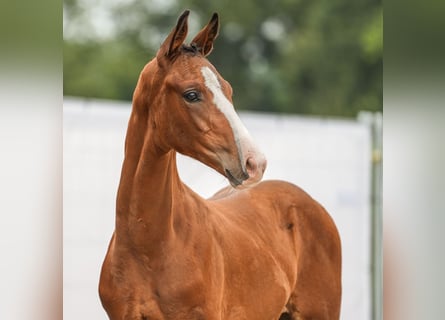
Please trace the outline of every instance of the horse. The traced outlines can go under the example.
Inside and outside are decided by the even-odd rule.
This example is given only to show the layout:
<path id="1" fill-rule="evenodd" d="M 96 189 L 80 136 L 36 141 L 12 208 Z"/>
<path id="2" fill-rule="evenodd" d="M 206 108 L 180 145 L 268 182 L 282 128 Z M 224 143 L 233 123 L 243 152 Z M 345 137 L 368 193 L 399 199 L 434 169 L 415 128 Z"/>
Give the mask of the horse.
<path id="1" fill-rule="evenodd" d="M 235 112 L 232 100 L 232 88 L 207 59 L 219 32 L 219 18 L 216 12 L 188 45 L 184 43 L 187 34 L 189 10 L 186 10 L 160 47 L 156 55 L 141 71 L 134 93 L 125 142 L 124 158 L 117 195 L 115 228 L 102 266 L 99 284 L 99 295 L 103 306 L 110 319 L 158 320 L 179 319 L 233 320 L 312 319 L 339 319 L 341 292 L 341 247 L 339 235 L 332 219 L 324 208 L 299 187 L 284 181 L 261 181 L 266 165 L 266 160 Z M 230 185 L 208 199 L 204 199 L 180 180 L 176 163 L 176 152 L 193 158 L 214 169 L 227 178 Z"/>

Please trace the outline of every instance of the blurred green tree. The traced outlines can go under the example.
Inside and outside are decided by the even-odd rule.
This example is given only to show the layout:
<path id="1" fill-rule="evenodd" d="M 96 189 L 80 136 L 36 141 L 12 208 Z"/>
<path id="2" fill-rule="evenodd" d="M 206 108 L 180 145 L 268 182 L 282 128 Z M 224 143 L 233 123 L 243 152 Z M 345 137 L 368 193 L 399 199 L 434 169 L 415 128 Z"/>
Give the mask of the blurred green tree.
<path id="1" fill-rule="evenodd" d="M 94 7 L 85 0 L 64 0 L 64 95 L 130 100 L 140 71 L 146 62 L 152 58 L 184 8 L 191 8 L 190 27 L 190 38 L 203 26 L 215 11 L 220 14 L 221 30 L 213 52 L 209 58 L 234 88 L 234 102 L 238 109 L 274 112 L 353 117 L 361 110 L 382 111 L 382 78 L 383 22 L 381 1 L 371 0 L 284 0 L 270 1 L 264 0 L 220 1 L 216 4 L 205 0 L 185 0 L 180 3 L 172 0 L 132 0 L 121 2 L 113 2 L 107 7 Z"/>

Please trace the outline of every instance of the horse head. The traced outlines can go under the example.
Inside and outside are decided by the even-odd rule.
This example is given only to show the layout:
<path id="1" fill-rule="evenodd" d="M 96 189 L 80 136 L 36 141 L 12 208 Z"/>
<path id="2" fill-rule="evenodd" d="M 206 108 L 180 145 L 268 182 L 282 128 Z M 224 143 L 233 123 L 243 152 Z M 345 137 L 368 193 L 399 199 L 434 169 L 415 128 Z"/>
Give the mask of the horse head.
<path id="1" fill-rule="evenodd" d="M 235 111 L 232 100 L 232 87 L 206 58 L 212 50 L 214 41 L 218 37 L 219 25 L 218 14 L 214 14 L 208 23 L 193 39 L 190 44 L 184 44 L 188 29 L 187 19 L 190 11 L 185 11 L 179 18 L 176 26 L 170 33 L 162 44 L 155 58 L 146 65 L 140 76 L 135 92 L 134 100 L 143 99 L 142 105 L 148 109 L 149 130 L 158 151 L 166 153 L 173 150 L 196 159 L 216 170 L 227 178 L 233 187 L 241 188 L 253 185 L 260 181 L 266 167 L 266 159 L 255 144 Z"/>

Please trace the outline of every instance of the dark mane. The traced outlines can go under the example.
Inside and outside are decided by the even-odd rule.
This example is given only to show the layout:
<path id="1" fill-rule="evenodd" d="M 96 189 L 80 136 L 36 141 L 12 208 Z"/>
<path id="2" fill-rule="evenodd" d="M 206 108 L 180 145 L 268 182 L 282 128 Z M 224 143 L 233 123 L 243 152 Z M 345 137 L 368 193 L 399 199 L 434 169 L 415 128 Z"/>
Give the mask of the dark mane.
<path id="1" fill-rule="evenodd" d="M 199 49 L 194 42 L 189 45 L 183 44 L 182 47 L 182 51 L 185 53 L 189 53 L 193 55 L 196 55 L 200 53 Z"/>

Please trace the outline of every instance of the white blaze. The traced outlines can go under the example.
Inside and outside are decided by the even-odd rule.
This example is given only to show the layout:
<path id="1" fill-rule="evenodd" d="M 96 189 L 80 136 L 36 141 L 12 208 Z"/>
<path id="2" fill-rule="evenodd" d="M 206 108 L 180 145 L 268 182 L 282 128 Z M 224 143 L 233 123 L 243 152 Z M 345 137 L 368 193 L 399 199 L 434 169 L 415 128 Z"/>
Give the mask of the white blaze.
<path id="1" fill-rule="evenodd" d="M 237 145 L 240 157 L 244 168 L 244 157 L 248 154 L 255 154 L 257 151 L 248 132 L 235 111 L 234 107 L 224 94 L 220 84 L 216 75 L 209 67 L 202 67 L 201 69 L 205 82 L 206 87 L 213 93 L 213 102 L 218 109 L 224 114 L 230 125 L 234 136 L 236 145 Z"/>

